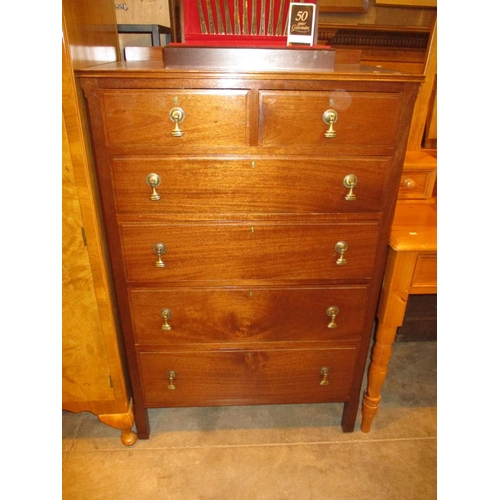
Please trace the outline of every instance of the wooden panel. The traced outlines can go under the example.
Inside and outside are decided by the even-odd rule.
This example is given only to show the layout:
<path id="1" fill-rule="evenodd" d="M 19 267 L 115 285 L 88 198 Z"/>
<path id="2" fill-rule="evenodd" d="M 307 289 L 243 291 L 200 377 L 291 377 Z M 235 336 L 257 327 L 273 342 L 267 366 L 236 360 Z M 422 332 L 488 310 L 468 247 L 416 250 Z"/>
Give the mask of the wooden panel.
<path id="1" fill-rule="evenodd" d="M 126 272 L 129 281 L 162 281 L 166 282 L 183 281 L 264 280 L 298 280 L 369 279 L 373 268 L 379 227 L 377 223 L 351 223 L 344 224 L 245 224 L 220 223 L 211 225 L 189 224 L 156 225 L 152 224 L 121 224 L 121 230 Z M 164 268 L 155 267 L 156 257 L 152 247 L 158 242 L 163 242 L 167 250 L 163 257 Z M 335 261 L 341 256 L 334 251 L 337 241 L 345 241 L 349 246 L 345 256 L 347 264 L 338 266 Z"/>
<path id="2" fill-rule="evenodd" d="M 65 123 L 63 115 L 63 180 L 62 185 L 63 195 L 62 204 L 63 228 L 62 269 L 62 327 L 64 334 L 62 340 L 63 364 L 62 373 L 63 407 L 66 402 L 78 401 L 111 400 L 115 397 L 109 378 L 110 374 L 106 350 L 97 303 L 89 258 L 82 235 L 83 226 L 78 195 Z"/>
<path id="3" fill-rule="evenodd" d="M 411 293 L 436 293 L 437 281 L 437 254 L 419 254 L 416 261 L 415 270 L 411 285 Z"/>
<path id="4" fill-rule="evenodd" d="M 78 69 L 97 64 L 116 61 L 120 59 L 114 2 L 107 0 L 63 0 L 63 17 L 66 27 L 64 32 L 65 42 L 70 50 L 73 69 Z"/>
<path id="5" fill-rule="evenodd" d="M 119 91 L 102 91 L 102 98 L 105 111 L 105 125 L 107 146 L 129 150 L 134 148 L 149 154 L 154 147 L 168 148 L 171 152 L 201 147 L 217 147 L 244 146 L 248 145 L 247 118 L 247 90 L 226 90 L 222 91 L 210 90 L 172 90 L 123 90 Z M 184 112 L 184 118 L 179 126 L 185 134 L 181 137 L 171 136 L 175 125 L 168 115 L 173 107 L 180 107 Z"/>
<path id="6" fill-rule="evenodd" d="M 243 158 L 125 157 L 116 157 L 111 160 L 116 208 L 119 213 L 162 213 L 166 214 L 183 213 L 322 213 L 376 211 L 380 209 L 386 172 L 390 164 L 390 159 L 360 158 L 321 158 L 299 157 L 292 161 L 288 158 L 274 159 L 257 157 Z M 157 174 L 162 182 L 156 190 L 161 199 L 154 201 L 150 200 L 152 189 L 145 180 L 150 173 Z M 357 184 L 354 189 L 356 200 L 346 201 L 346 195 L 350 192 L 344 185 L 344 177 L 350 174 L 357 175 Z M 304 178 L 308 179 L 307 183 L 302 182 Z"/>
<path id="7" fill-rule="evenodd" d="M 400 110 L 400 100 L 397 94 L 376 94 L 343 91 L 321 92 L 288 92 L 260 91 L 260 123 L 259 144 L 264 147 L 286 147 L 297 146 L 297 138 L 300 137 L 300 147 L 311 146 L 334 150 L 340 146 L 349 147 L 358 154 L 362 146 L 371 145 L 393 147 Z M 323 113 L 332 107 L 338 114 L 338 118 L 333 127 L 336 133 L 336 138 L 326 139 L 325 134 L 329 127 L 323 120 Z"/>
<path id="8" fill-rule="evenodd" d="M 437 21 L 434 25 L 429 44 L 424 73 L 425 75 L 425 80 L 420 89 L 414 109 L 408 142 L 408 150 L 413 151 L 417 151 L 421 150 L 424 131 L 429 113 L 431 100 L 433 93 L 437 70 Z"/>
<path id="9" fill-rule="evenodd" d="M 208 342 L 253 342 L 257 341 L 324 340 L 358 339 L 360 334 L 367 291 L 366 287 L 327 287 L 329 288 L 252 289 L 162 289 L 158 290 L 144 289 L 134 289 L 129 293 L 136 340 L 138 344 L 174 344 Z M 328 328 L 332 318 L 325 313 L 330 306 L 337 306 L 336 328 Z M 171 309 L 172 315 L 168 322 L 172 330 L 163 330 L 164 321 L 160 312 L 165 308 Z"/>
<path id="10" fill-rule="evenodd" d="M 216 352 L 193 351 L 152 353 L 148 352 L 139 353 L 146 402 L 146 406 L 191 406 L 245 404 L 261 404 L 329 402 L 348 399 L 357 351 L 353 346 L 344 348 L 315 350 L 292 350 Z M 175 390 L 168 390 L 169 380 L 167 373 L 172 370 L 178 374 L 174 381 Z M 319 385 L 323 378 L 320 371 L 323 366 L 329 368 L 328 385 Z"/>
<path id="11" fill-rule="evenodd" d="M 97 414 L 121 414 L 127 420 L 129 413 L 129 396 L 127 392 L 116 333 L 117 329 L 105 254 L 104 240 L 97 202 L 96 186 L 92 166 L 92 157 L 85 140 L 85 117 L 82 113 L 74 77 L 70 49 L 74 42 L 67 32 L 65 20 L 66 8 L 63 16 L 62 73 L 63 147 L 63 280 L 62 284 L 63 296 L 62 360 L 63 368 L 63 409 L 71 411 L 90 411 Z M 99 44 L 101 33 L 87 39 L 89 44 Z M 78 31 L 85 31 L 89 26 L 73 26 Z M 103 10 L 101 19 L 105 19 L 109 12 Z M 73 33 L 75 41 L 84 34 Z M 94 12 L 97 20 L 99 12 Z M 82 232 L 84 227 L 85 241 Z"/>

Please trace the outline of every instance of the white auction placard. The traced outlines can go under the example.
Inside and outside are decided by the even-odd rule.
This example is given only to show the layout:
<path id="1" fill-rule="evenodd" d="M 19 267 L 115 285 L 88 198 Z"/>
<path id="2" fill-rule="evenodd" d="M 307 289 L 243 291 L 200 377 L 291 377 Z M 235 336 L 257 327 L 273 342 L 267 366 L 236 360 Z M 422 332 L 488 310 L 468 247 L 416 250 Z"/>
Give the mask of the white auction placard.
<path id="1" fill-rule="evenodd" d="M 301 45 L 312 46 L 316 44 L 317 40 L 316 4 L 310 3 L 290 3 L 289 11 L 287 37 L 287 46 Z"/>

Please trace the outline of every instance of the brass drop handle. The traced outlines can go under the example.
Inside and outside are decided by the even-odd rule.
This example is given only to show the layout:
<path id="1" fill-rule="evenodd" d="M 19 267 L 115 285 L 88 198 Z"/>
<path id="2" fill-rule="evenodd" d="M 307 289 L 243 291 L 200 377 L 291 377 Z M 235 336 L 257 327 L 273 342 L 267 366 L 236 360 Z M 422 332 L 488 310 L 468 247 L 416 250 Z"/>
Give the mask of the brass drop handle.
<path id="1" fill-rule="evenodd" d="M 403 184 L 406 189 L 411 190 L 415 188 L 416 187 L 416 183 L 413 179 L 409 178 L 408 178 L 404 180 Z"/>
<path id="2" fill-rule="evenodd" d="M 166 330 L 168 331 L 172 329 L 171 325 L 168 324 L 168 320 L 172 317 L 172 312 L 171 310 L 167 308 L 163 308 L 160 314 L 164 321 L 163 325 L 161 327 L 162 330 Z"/>
<path id="3" fill-rule="evenodd" d="M 331 319 L 330 323 L 328 324 L 328 328 L 332 329 L 337 327 L 337 325 L 335 322 L 337 316 L 339 311 L 338 307 L 334 306 L 330 306 L 327 310 L 326 313 Z"/>
<path id="4" fill-rule="evenodd" d="M 171 133 L 173 137 L 180 137 L 183 135 L 183 131 L 179 128 L 179 123 L 183 121 L 185 116 L 184 111 L 179 107 L 175 107 L 170 110 L 170 111 L 169 115 L 171 120 L 174 122 L 175 126 Z"/>
<path id="5" fill-rule="evenodd" d="M 348 244 L 344 241 L 340 241 L 336 243 L 335 247 L 335 251 L 340 254 L 340 257 L 336 260 L 336 264 L 339 265 L 345 265 L 347 262 L 344 255 L 348 248 Z"/>
<path id="6" fill-rule="evenodd" d="M 161 181 L 161 180 L 160 176 L 154 173 L 152 173 L 147 176 L 146 181 L 148 185 L 152 188 L 152 193 L 149 198 L 152 201 L 157 201 L 161 199 L 160 195 L 156 192 L 156 188 L 160 185 Z"/>
<path id="7" fill-rule="evenodd" d="M 155 266 L 158 268 L 164 268 L 165 264 L 162 260 L 161 256 L 166 252 L 166 248 L 164 244 L 160 242 L 154 244 L 153 249 L 154 253 L 156 254 L 158 258 L 156 262 L 155 261 Z"/>
<path id="8" fill-rule="evenodd" d="M 176 386 L 174 384 L 174 380 L 177 376 L 176 372 L 172 370 L 168 372 L 169 382 L 167 389 L 171 390 L 175 390 L 176 388 Z"/>
<path id="9" fill-rule="evenodd" d="M 357 185 L 358 180 L 356 175 L 352 174 L 349 174 L 344 177 L 343 183 L 345 187 L 349 189 L 349 193 L 345 196 L 345 200 L 349 201 L 353 201 L 356 200 L 356 196 L 353 192 L 353 188 Z"/>
<path id="10" fill-rule="evenodd" d="M 327 109 L 323 114 L 323 121 L 329 126 L 328 130 L 324 134 L 326 138 L 334 138 L 336 137 L 336 133 L 334 129 L 333 128 L 333 124 L 336 123 L 337 119 L 338 119 L 338 115 L 336 111 L 332 109 Z"/>
<path id="11" fill-rule="evenodd" d="M 320 375 L 323 377 L 320 383 L 321 386 L 325 386 L 329 385 L 329 381 L 327 379 L 329 372 L 329 371 L 328 367 L 322 367 L 320 370 Z"/>

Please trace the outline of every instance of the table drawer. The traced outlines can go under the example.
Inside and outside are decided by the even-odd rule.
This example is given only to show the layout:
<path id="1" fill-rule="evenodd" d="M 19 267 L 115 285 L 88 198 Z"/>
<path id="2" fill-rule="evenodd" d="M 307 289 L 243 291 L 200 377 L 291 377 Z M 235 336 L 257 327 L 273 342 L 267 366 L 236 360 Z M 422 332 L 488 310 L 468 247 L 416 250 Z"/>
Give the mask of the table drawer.
<path id="1" fill-rule="evenodd" d="M 330 157 L 315 159 L 300 157 L 292 159 L 262 158 L 204 158 L 158 157 L 126 158 L 114 157 L 111 162 L 116 206 L 119 213 L 199 213 L 319 213 L 376 211 L 380 209 L 386 172 L 391 162 L 387 159 L 367 158 L 355 159 Z M 350 196 L 349 181 L 351 175 L 355 175 L 354 198 Z"/>
<path id="2" fill-rule="evenodd" d="M 252 223 L 245 224 L 231 223 L 207 224 L 161 224 L 121 223 L 122 248 L 125 264 L 126 276 L 129 281 L 145 281 L 162 282 L 185 281 L 288 280 L 370 279 L 372 273 L 379 228 L 378 222 L 368 223 L 346 223 L 314 224 L 296 223 L 280 224 Z M 341 243 L 348 244 L 343 259 L 336 247 Z M 161 255 L 155 254 L 155 250 L 165 252 Z"/>
<path id="3" fill-rule="evenodd" d="M 324 150 L 349 147 L 357 155 L 363 146 L 372 146 L 394 148 L 401 103 L 399 94 L 378 94 L 359 92 L 336 91 L 328 92 L 287 91 L 260 91 L 260 118 L 259 145 L 265 147 L 320 147 Z M 337 114 L 336 122 L 331 125 L 335 136 L 330 138 L 324 137 L 329 128 L 323 119 L 324 113 L 332 108 Z"/>
<path id="4" fill-rule="evenodd" d="M 130 302 L 136 343 L 143 345 L 150 344 L 172 344 L 228 342 L 281 341 L 313 341 L 358 339 L 362 328 L 367 292 L 367 287 L 330 287 L 318 288 L 265 289 L 261 288 L 233 289 L 208 288 L 200 289 L 134 289 L 130 291 Z"/>
<path id="5" fill-rule="evenodd" d="M 272 404 L 346 401 L 349 397 L 357 352 L 356 347 L 346 347 L 333 349 L 311 350 L 268 350 L 165 352 L 139 352 L 139 359 L 146 407 L 252 404 Z M 320 385 L 325 378 L 322 371 L 323 367 L 327 370 L 326 379 L 328 384 Z M 176 372 L 172 376 L 170 380 L 170 372 Z"/>
<path id="6" fill-rule="evenodd" d="M 156 148 L 167 148 L 172 151 L 191 151 L 197 148 L 217 147 L 222 148 L 249 145 L 249 136 L 248 125 L 249 121 L 247 104 L 248 90 L 126 90 L 104 90 L 101 94 L 104 112 L 104 130 L 107 147 L 129 150 L 143 150 L 147 153 Z M 172 109 L 182 109 L 183 119 L 177 125 L 182 131 L 182 136 L 174 136 L 175 123 L 171 118 Z"/>
<path id="7" fill-rule="evenodd" d="M 437 288 L 437 253 L 422 253 L 417 256 L 415 266 L 414 272 L 410 286 L 412 293 L 429 293 L 425 290 Z M 437 293 L 432 291 L 430 293 Z"/>
<path id="8" fill-rule="evenodd" d="M 436 177 L 436 170 L 403 170 L 399 188 L 398 197 L 400 199 L 427 199 L 433 196 L 432 195 Z"/>

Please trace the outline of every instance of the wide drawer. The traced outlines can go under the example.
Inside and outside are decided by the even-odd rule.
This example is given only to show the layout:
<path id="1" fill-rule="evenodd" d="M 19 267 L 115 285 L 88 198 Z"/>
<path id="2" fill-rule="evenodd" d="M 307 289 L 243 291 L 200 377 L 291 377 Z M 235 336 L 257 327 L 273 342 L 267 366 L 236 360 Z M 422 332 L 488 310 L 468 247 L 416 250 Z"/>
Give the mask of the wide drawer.
<path id="1" fill-rule="evenodd" d="M 392 148 L 394 146 L 401 103 L 400 94 L 392 94 L 338 91 L 328 92 L 294 91 L 260 91 L 260 118 L 259 145 L 265 147 L 318 147 L 322 149 L 351 148 L 353 154 L 358 154 L 362 146 L 372 146 Z M 332 137 L 325 137 L 331 126 L 322 118 L 330 109 L 336 113 L 335 121 L 332 125 Z"/>
<path id="2" fill-rule="evenodd" d="M 367 223 L 339 223 L 307 224 L 303 223 L 273 224 L 266 223 L 168 224 L 125 223 L 120 225 L 126 276 L 129 281 L 154 281 L 159 282 L 180 281 L 299 280 L 370 279 L 373 269 L 379 226 L 377 222 Z M 346 244 L 347 249 L 342 256 L 340 251 Z"/>
<path id="3" fill-rule="evenodd" d="M 104 113 L 104 129 L 107 147 L 131 150 L 144 149 L 145 154 L 155 148 L 167 148 L 174 151 L 191 151 L 196 148 L 216 147 L 221 148 L 248 145 L 249 138 L 248 127 L 249 122 L 247 101 L 248 90 L 126 90 L 122 89 L 118 91 L 112 90 L 103 90 L 101 96 Z M 175 135 L 176 124 L 170 117 L 180 110 L 183 119 L 177 123 L 182 135 Z"/>
<path id="4" fill-rule="evenodd" d="M 205 158 L 155 157 L 129 158 L 115 157 L 111 161 L 116 208 L 119 213 L 249 213 L 319 213 L 376 211 L 380 209 L 386 172 L 390 163 L 389 159 L 368 158 L 354 159 L 333 157 L 317 159 L 298 157 L 293 159 L 261 158 Z M 351 192 L 350 183 L 354 180 L 355 184 Z"/>
<path id="5" fill-rule="evenodd" d="M 329 287 L 325 288 L 307 288 L 267 289 L 263 288 L 231 289 L 210 288 L 196 289 L 131 289 L 129 296 L 136 343 L 141 345 L 152 344 L 181 344 L 194 343 L 276 341 L 314 341 L 358 339 L 362 330 L 367 292 L 367 287 Z"/>
<path id="6" fill-rule="evenodd" d="M 214 351 L 144 352 L 139 353 L 139 357 L 145 403 L 149 407 L 259 404 L 310 403 L 344 401 L 349 398 L 357 352 L 355 346 L 335 349 L 309 350 L 250 350 L 218 352 Z"/>

